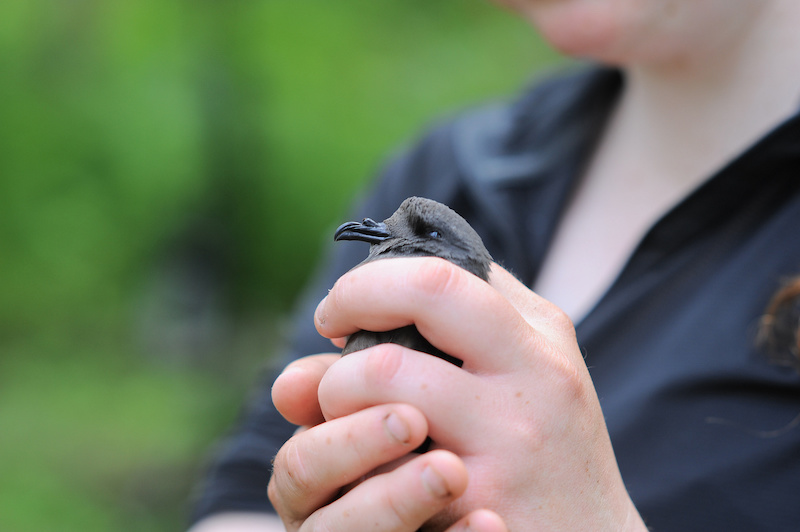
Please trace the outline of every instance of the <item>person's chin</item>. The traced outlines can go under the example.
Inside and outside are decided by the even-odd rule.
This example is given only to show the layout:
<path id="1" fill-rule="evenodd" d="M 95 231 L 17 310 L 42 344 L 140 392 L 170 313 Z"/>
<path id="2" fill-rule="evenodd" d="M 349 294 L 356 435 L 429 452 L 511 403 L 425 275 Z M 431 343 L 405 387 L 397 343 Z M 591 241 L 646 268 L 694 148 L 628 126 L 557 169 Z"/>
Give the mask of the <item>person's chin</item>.
<path id="1" fill-rule="evenodd" d="M 584 59 L 591 59 L 616 65 L 624 59 L 621 54 L 624 37 L 622 24 L 610 9 L 575 7 L 569 2 L 560 3 L 556 2 L 547 7 L 521 8 L 523 14 L 553 48 L 567 56 Z"/>

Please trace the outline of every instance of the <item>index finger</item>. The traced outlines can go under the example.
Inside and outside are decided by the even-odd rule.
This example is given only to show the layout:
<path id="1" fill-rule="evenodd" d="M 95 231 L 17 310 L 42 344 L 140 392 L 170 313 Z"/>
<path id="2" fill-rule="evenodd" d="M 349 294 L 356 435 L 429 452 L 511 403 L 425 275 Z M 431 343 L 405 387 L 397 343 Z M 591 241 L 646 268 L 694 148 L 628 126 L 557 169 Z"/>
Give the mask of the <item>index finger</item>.
<path id="1" fill-rule="evenodd" d="M 573 322 L 570 318 L 560 307 L 540 296 L 499 265 L 493 262 L 490 280 L 492 286 L 509 301 L 531 327 L 551 337 L 570 342 L 575 341 L 575 331 Z"/>
<path id="2" fill-rule="evenodd" d="M 464 369 L 473 371 L 480 370 L 508 369 L 509 364 L 520 360 L 519 346 L 530 344 L 531 337 L 537 334 L 522 317 L 510 301 L 489 284 L 458 266 L 439 258 L 423 257 L 419 258 L 393 258 L 371 262 L 352 270 L 340 278 L 316 310 L 315 319 L 318 331 L 325 337 L 345 336 L 359 330 L 385 331 L 413 324 L 428 341 L 441 350 L 464 361 Z"/>

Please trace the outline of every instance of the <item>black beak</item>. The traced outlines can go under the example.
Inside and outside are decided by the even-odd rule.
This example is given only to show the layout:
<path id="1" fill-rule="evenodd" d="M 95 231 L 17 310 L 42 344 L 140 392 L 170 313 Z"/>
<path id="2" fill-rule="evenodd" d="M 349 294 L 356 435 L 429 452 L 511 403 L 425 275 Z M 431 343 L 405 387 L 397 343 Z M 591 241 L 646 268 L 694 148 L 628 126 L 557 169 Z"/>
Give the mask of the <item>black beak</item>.
<path id="1" fill-rule="evenodd" d="M 361 222 L 348 222 L 341 225 L 336 231 L 334 237 L 334 241 L 347 240 L 352 240 L 368 242 L 374 244 L 381 242 L 391 237 L 389 232 L 385 223 L 381 222 L 376 222 L 370 218 L 366 218 Z"/>

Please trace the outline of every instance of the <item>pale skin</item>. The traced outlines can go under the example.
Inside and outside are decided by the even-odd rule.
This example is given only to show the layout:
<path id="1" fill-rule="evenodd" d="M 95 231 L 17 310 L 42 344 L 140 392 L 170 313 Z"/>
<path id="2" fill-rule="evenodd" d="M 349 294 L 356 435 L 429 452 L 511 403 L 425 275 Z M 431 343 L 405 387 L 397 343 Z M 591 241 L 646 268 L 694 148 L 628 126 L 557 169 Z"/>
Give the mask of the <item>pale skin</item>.
<path id="1" fill-rule="evenodd" d="M 525 521 L 547 523 L 562 513 L 574 494 L 584 491 L 583 505 L 606 498 L 614 489 L 623 491 L 604 428 L 593 430 L 603 420 L 568 319 L 549 302 L 528 299 L 530 291 L 501 269 L 494 269 L 492 286 L 440 259 L 398 259 L 361 267 L 339 280 L 317 311 L 318 330 L 335 339 L 360 328 L 381 329 L 414 322 L 430 340 L 465 356 L 462 370 L 444 361 L 432 364 L 429 356 L 393 345 L 383 345 L 342 358 L 319 357 L 294 363 L 293 370 L 272 389 L 275 402 L 289 419 L 308 422 L 309 407 L 299 409 L 301 416 L 294 418 L 299 389 L 313 364 L 318 378 L 311 379 L 308 400 L 315 404 L 318 390 L 319 415 L 331 421 L 306 431 L 278 454 L 270 494 L 289 530 L 314 529 L 320 519 L 331 529 L 366 529 L 382 515 L 380 530 L 415 530 L 463 492 L 443 516 L 449 524 L 465 514 L 473 530 L 504 530 L 502 523 L 485 512 L 467 513 L 491 499 L 495 511 L 505 505 L 503 490 L 522 488 L 508 485 L 521 464 L 508 455 L 519 446 L 549 454 L 551 449 L 543 441 L 556 437 L 575 442 L 595 437 L 604 441 L 587 447 L 563 445 L 553 464 L 563 464 L 570 454 L 581 471 L 581 486 L 559 483 L 563 491 L 557 498 L 551 489 L 538 504 L 548 510 L 526 515 Z M 593 417 L 585 423 L 551 419 L 540 427 L 526 421 L 534 405 L 557 392 L 540 387 L 534 394 L 522 380 L 532 372 L 545 372 L 553 377 L 551 384 L 581 405 L 573 415 Z M 339 499 L 319 510 L 339 489 L 376 468 L 407 453 L 423 440 L 427 431 L 442 450 L 411 457 L 390 474 L 371 477 Z M 568 476 L 562 466 L 545 469 L 541 460 L 528 461 L 525 485 L 535 493 L 535 477 Z M 448 487 L 446 496 L 431 500 L 422 473 L 429 465 Z M 508 332 L 517 336 L 520 351 L 484 356 Z M 394 439 L 384 427 L 390 411 L 398 416 L 411 436 Z M 328 469 L 311 489 L 300 471 Z M 487 304 L 493 319 L 467 302 L 477 294 Z M 547 353 L 537 360 L 520 354 L 547 344 Z M 355 442 L 372 434 L 379 446 L 364 450 Z M 608 451 L 609 463 L 590 457 L 600 446 Z M 337 460 L 330 460 L 317 447 L 338 451 Z M 405 485 L 413 498 L 394 499 Z M 418 513 L 404 513 L 419 498 Z M 496 411 L 506 404 L 509 417 L 498 416 Z M 561 409 L 553 404 L 548 416 L 556 416 Z M 463 519 L 449 530 L 462 530 Z M 456 334 L 466 326 L 470 335 Z M 303 456 L 313 461 L 298 465 Z"/>
<path id="2" fill-rule="evenodd" d="M 463 368 L 395 346 L 381 346 L 340 359 L 332 353 L 294 361 L 274 384 L 273 400 L 283 415 L 303 428 L 278 453 L 269 493 L 282 518 L 248 514 L 215 516 L 197 525 L 195 532 L 290 530 L 375 530 L 412 531 L 435 515 L 440 530 L 645 530 L 620 478 L 599 405 L 575 339 L 570 317 L 579 320 L 605 291 L 646 229 L 711 173 L 796 109 L 800 100 L 800 2 L 793 0 L 508 0 L 508 4 L 532 21 L 552 44 L 568 54 L 617 64 L 626 71 L 626 90 L 582 182 L 563 219 L 534 292 L 496 266 L 489 285 L 438 259 L 396 259 L 355 269 L 340 280 L 317 310 L 318 331 L 341 345 L 341 338 L 359 328 L 388 329 L 414 322 L 434 344 L 466 361 Z M 402 458 L 430 433 L 439 448 L 434 452 Z M 375 469 L 391 473 L 370 476 Z M 353 488 L 337 498 L 343 486 Z"/>
<path id="3" fill-rule="evenodd" d="M 593 15 L 595 32 L 567 39 L 563 34 L 576 31 L 561 28 L 569 19 L 546 12 L 553 20 L 544 25 L 567 47 L 596 50 L 596 58 L 622 64 L 626 73 L 626 89 L 593 160 L 567 210 L 534 288 L 539 294 L 554 301 L 576 321 L 586 314 L 610 285 L 647 229 L 702 181 L 798 108 L 800 100 L 800 33 L 796 30 L 800 15 L 800 3 L 789 0 L 766 1 L 692 0 L 621 0 L 614 2 L 545 2 L 554 11 L 566 10 L 569 4 L 616 5 L 621 14 L 614 18 L 603 8 L 584 9 Z M 638 13 L 642 23 L 615 29 L 609 27 L 631 13 Z M 627 3 L 640 5 L 636 11 L 622 9 Z M 673 14 L 664 20 L 663 11 Z"/>

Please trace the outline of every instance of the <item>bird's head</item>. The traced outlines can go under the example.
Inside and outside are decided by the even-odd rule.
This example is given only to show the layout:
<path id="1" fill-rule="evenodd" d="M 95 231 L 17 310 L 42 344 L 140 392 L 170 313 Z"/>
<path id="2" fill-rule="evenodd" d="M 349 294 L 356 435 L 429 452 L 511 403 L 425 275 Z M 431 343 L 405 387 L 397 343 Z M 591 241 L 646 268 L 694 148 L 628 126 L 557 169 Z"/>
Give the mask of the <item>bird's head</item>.
<path id="1" fill-rule="evenodd" d="M 380 223 L 366 217 L 362 222 L 347 222 L 337 229 L 334 240 L 355 240 L 369 242 L 371 246 L 369 255 L 365 262 L 381 258 L 411 256 L 435 256 L 448 260 L 487 281 L 492 259 L 479 236 L 467 221 L 447 206 L 433 200 L 417 197 L 410 197 L 404 201 L 391 217 Z"/>

